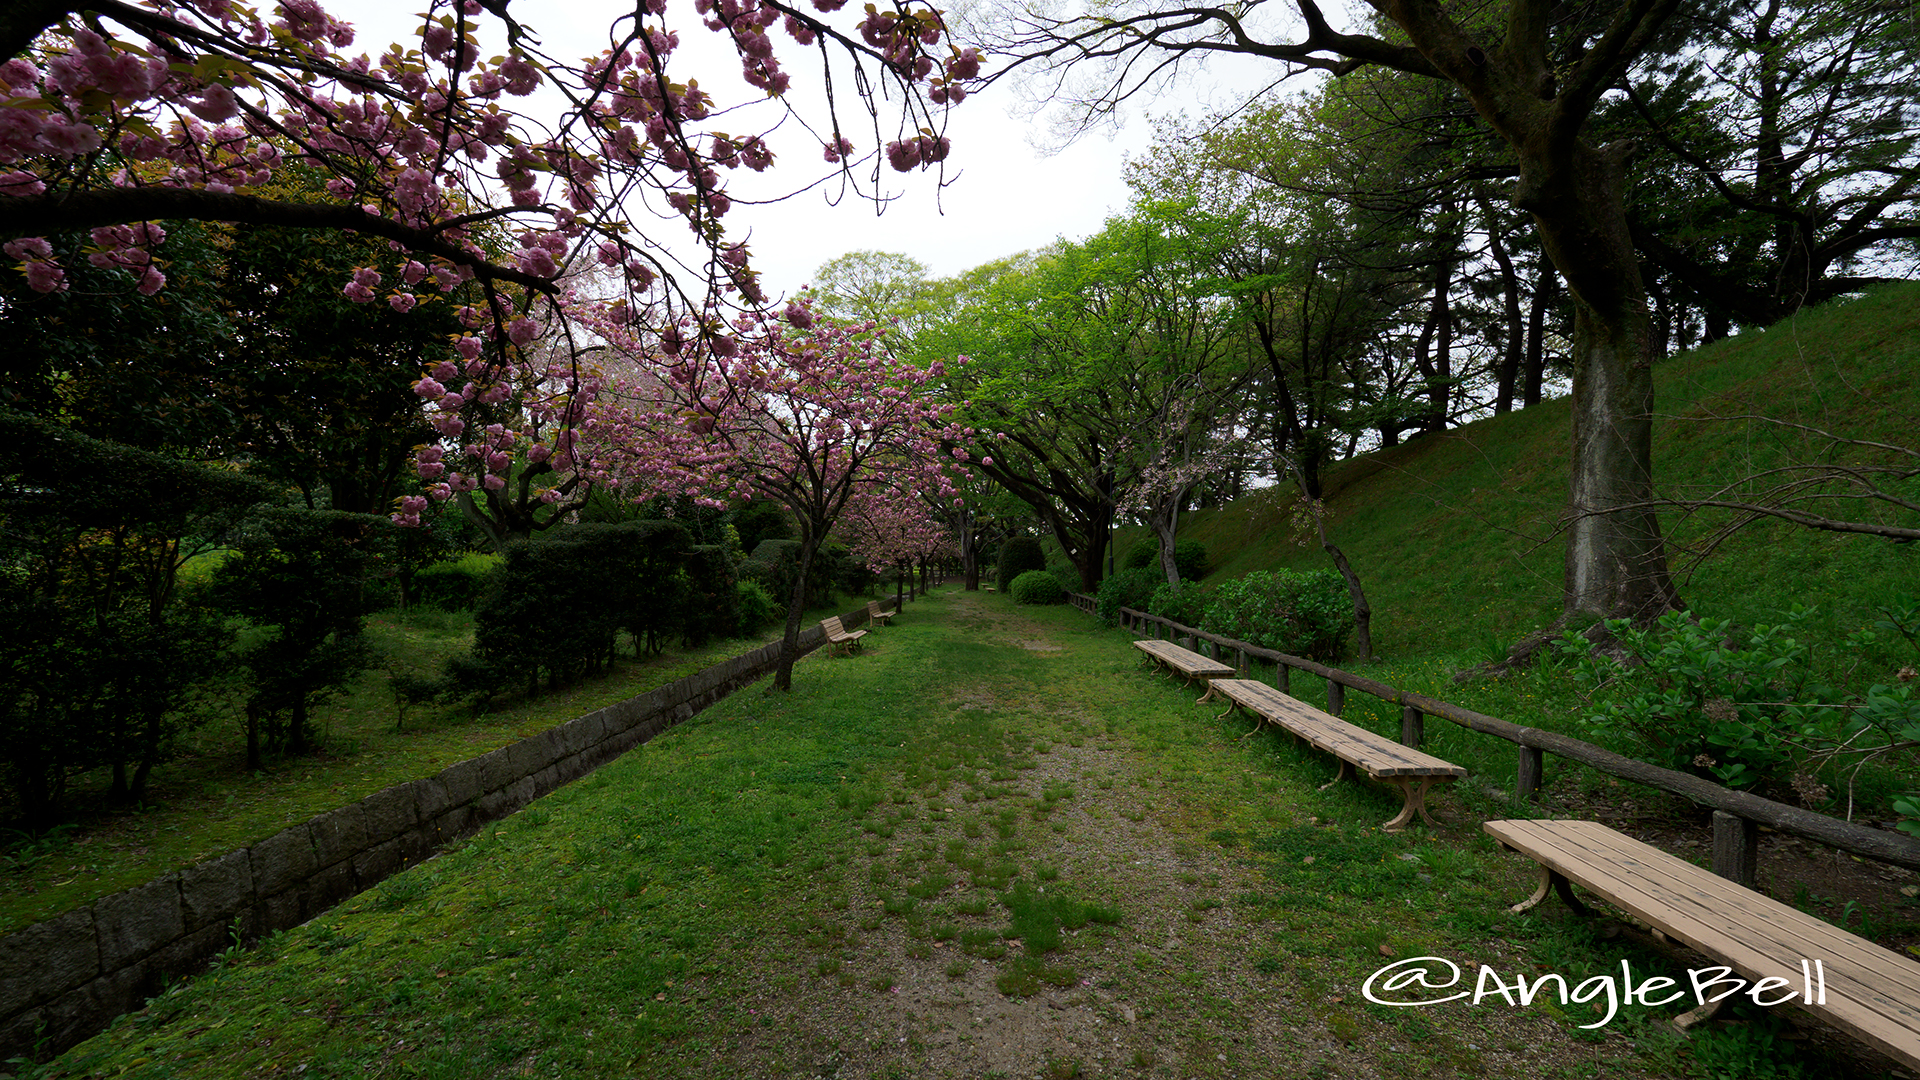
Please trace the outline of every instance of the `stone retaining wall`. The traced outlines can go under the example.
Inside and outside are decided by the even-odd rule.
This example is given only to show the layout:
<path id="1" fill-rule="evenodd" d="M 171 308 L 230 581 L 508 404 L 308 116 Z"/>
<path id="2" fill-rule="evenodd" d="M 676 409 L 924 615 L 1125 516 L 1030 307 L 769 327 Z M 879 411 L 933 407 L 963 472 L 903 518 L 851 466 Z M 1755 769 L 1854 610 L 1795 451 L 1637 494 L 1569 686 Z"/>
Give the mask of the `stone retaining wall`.
<path id="1" fill-rule="evenodd" d="M 774 670 L 781 646 L 775 643 L 415 781 L 390 787 L 233 852 L 166 875 L 0 938 L 0 1061 L 22 1054 L 43 1058 L 74 1046 L 159 992 L 166 981 L 197 972 L 232 943 L 235 926 L 246 941 L 299 924 L 596 768 Z M 820 646 L 823 633 L 816 624 L 800 635 L 802 654 Z M 869 621 L 865 606 L 840 617 L 849 630 Z"/>

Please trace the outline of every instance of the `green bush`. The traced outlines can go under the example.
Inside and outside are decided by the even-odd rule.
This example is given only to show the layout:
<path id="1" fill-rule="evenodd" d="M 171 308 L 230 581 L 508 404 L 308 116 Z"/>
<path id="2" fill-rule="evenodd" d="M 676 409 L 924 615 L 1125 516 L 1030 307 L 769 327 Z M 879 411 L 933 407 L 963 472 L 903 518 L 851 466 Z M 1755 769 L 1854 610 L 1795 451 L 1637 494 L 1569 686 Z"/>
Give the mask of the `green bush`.
<path id="1" fill-rule="evenodd" d="M 1174 552 L 1177 571 L 1182 579 L 1196 581 L 1206 576 L 1211 568 L 1210 558 L 1205 546 L 1197 540 L 1181 540 L 1176 543 Z"/>
<path id="2" fill-rule="evenodd" d="M 512 544 L 475 614 L 475 654 L 509 677 L 524 678 L 529 691 L 536 690 L 543 670 L 551 686 L 600 670 L 614 655 L 621 630 L 631 633 L 637 650 L 659 650 L 668 634 L 696 637 L 688 619 L 716 617 L 728 620 L 719 632 L 732 632 L 732 617 L 718 608 L 717 596 L 732 597 L 730 585 L 722 592 L 709 581 L 705 563 L 681 522 L 643 520 L 621 524 L 575 524 L 532 541 Z"/>
<path id="3" fill-rule="evenodd" d="M 484 593 L 489 576 L 501 563 L 499 555 L 483 553 L 468 553 L 458 558 L 435 563 L 416 572 L 413 579 L 416 600 L 450 611 L 472 609 Z"/>
<path id="4" fill-rule="evenodd" d="M 1354 627 L 1352 607 L 1343 579 L 1330 569 L 1303 573 L 1284 569 L 1254 572 L 1218 585 L 1203 618 L 1208 631 L 1278 651 L 1329 662 L 1339 658 Z"/>
<path id="5" fill-rule="evenodd" d="M 1204 616 L 1213 590 L 1194 581 L 1184 580 L 1176 583 L 1161 583 L 1150 598 L 1147 609 L 1150 613 L 1190 627 L 1202 628 Z"/>
<path id="6" fill-rule="evenodd" d="M 741 634 L 740 594 L 734 559 L 735 547 L 728 543 L 695 545 L 685 553 L 682 568 L 681 604 L 675 622 L 684 645 L 697 648 L 716 637 L 729 638 Z"/>
<path id="7" fill-rule="evenodd" d="M 754 581 L 741 580 L 736 583 L 736 607 L 738 614 L 738 634 L 742 637 L 752 635 L 776 621 L 780 610 L 764 588 Z"/>
<path id="8" fill-rule="evenodd" d="M 758 544 L 740 568 L 740 577 L 760 584 L 784 611 L 791 600 L 797 574 L 802 541 L 771 538 Z M 808 573 L 807 604 L 816 605 L 830 603 L 840 563 L 847 558 L 844 547 L 832 544 L 816 552 Z"/>
<path id="9" fill-rule="evenodd" d="M 1065 601 L 1066 593 L 1055 576 L 1044 570 L 1030 570 L 1020 575 L 1011 582 L 1010 593 L 1017 604 L 1057 604 Z"/>
<path id="10" fill-rule="evenodd" d="M 1142 611 L 1147 611 L 1155 591 L 1165 583 L 1164 577 L 1157 571 L 1147 567 L 1139 567 L 1120 571 L 1101 582 L 1095 597 L 1095 614 L 1105 625 L 1112 626 L 1118 622 L 1120 609 L 1124 607 Z"/>
<path id="11" fill-rule="evenodd" d="M 1039 541 L 1030 537 L 1015 537 L 1008 540 L 1002 545 L 996 570 L 996 586 L 1002 594 L 1009 590 L 1014 579 L 1029 571 L 1045 571 L 1047 563 L 1044 551 Z"/>
<path id="12" fill-rule="evenodd" d="M 1175 543 L 1174 553 L 1177 573 L 1184 580 L 1196 581 L 1205 576 L 1211 568 L 1210 557 L 1204 544 L 1194 540 L 1180 540 Z M 1160 550 L 1158 540 L 1150 537 L 1137 541 L 1129 547 L 1122 562 L 1124 569 L 1151 568 L 1158 571 L 1160 567 Z"/>
<path id="13" fill-rule="evenodd" d="M 1596 652 L 1587 638 L 1571 634 L 1560 641 L 1560 650 L 1577 659 L 1576 682 L 1589 689 L 1596 709 L 1581 720 L 1598 733 L 1629 736 L 1653 763 L 1717 780 L 1730 787 L 1743 788 L 1789 779 L 1795 763 L 1794 743 L 1820 741 L 1819 726 L 1791 703 L 1802 699 L 1807 648 L 1789 633 L 1807 614 L 1798 607 L 1783 625 L 1758 626 L 1736 641 L 1729 620 L 1696 618 L 1685 612 L 1670 612 L 1650 628 L 1637 628 L 1627 619 L 1606 622 L 1623 660 Z"/>

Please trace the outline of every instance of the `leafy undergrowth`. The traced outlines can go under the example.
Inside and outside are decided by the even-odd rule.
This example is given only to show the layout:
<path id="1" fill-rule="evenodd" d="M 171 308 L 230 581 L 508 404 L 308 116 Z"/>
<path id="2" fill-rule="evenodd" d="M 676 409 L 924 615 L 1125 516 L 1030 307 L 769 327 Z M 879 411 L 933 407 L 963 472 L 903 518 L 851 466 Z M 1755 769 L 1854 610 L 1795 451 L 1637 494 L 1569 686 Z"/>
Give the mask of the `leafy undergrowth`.
<path id="1" fill-rule="evenodd" d="M 1366 1001 L 1366 977 L 1394 960 L 1434 955 L 1503 974 L 1610 975 L 1625 957 L 1638 973 L 1678 975 L 1688 961 L 1547 907 L 1519 918 L 1505 912 L 1532 880 L 1524 860 L 1495 852 L 1477 825 L 1494 807 L 1473 783 L 1433 799 L 1442 827 L 1380 834 L 1398 799 L 1377 785 L 1343 782 L 1321 793 L 1332 763 L 1193 702 L 1194 693 L 1140 667 L 1126 639 L 1069 609 L 1014 608 L 1003 598 L 945 591 L 911 607 L 899 624 L 868 635 L 862 654 L 807 659 L 787 697 L 750 688 L 446 854 L 173 990 L 47 1068 L 42 1076 L 764 1077 L 1127 1076 L 1668 1076 L 1754 1056 L 1752 1032 L 1774 1033 L 1774 1017 L 1749 1017 L 1682 1042 L 1665 1024 L 1673 1010 L 1630 1006 L 1606 1024 L 1590 1005 L 1481 1003 L 1398 1010 Z M 1781 1040 L 1772 1062 L 1837 1077 L 1857 1066 Z"/>
<path id="2" fill-rule="evenodd" d="M 777 638 L 778 627 L 757 640 L 716 642 L 700 649 L 671 651 L 641 659 L 624 656 L 606 673 L 529 698 L 505 693 L 484 713 L 465 703 L 409 706 L 402 720 L 388 682 L 388 670 L 432 674 L 448 656 L 471 647 L 471 616 L 421 607 L 406 615 L 387 611 L 369 619 L 368 635 L 382 659 L 347 692 L 315 712 L 319 752 L 307 757 L 271 759 L 267 771 L 249 774 L 244 768 L 244 740 L 238 720 L 217 718 L 188 735 L 180 757 L 157 768 L 145 806 L 78 817 L 46 838 L 19 838 L 0 850 L 0 935 L 271 835 L 279 830 L 397 783 L 412 780 L 684 677 Z M 83 803 L 106 776 L 80 777 L 71 803 Z M 813 620 L 837 613 L 850 603 L 810 611 Z"/>

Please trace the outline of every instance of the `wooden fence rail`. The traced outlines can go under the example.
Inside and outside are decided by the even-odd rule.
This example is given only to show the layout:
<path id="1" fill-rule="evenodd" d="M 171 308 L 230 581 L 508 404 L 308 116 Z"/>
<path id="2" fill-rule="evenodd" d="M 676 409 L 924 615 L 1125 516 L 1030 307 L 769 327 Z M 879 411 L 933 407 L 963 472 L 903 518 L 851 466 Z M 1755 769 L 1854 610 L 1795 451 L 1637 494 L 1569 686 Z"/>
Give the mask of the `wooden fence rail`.
<path id="1" fill-rule="evenodd" d="M 1181 640 L 1198 652 L 1201 642 L 1216 660 L 1233 653 L 1238 668 L 1249 669 L 1251 659 L 1276 665 L 1275 686 L 1287 692 L 1291 670 L 1299 669 L 1328 681 L 1328 712 L 1340 716 L 1349 687 L 1402 707 L 1400 742 L 1418 747 L 1424 736 L 1424 717 L 1434 716 L 1517 745 L 1516 798 L 1534 799 L 1541 783 L 1545 754 L 1551 753 L 1601 772 L 1676 795 L 1714 809 L 1713 868 L 1716 874 L 1752 886 L 1759 824 L 1869 859 L 1920 871 L 1920 839 L 1857 824 L 1730 789 L 1701 778 L 1631 759 L 1563 734 L 1519 725 L 1309 660 L 1216 635 L 1131 608 L 1121 608 L 1120 621 L 1128 630 Z M 1092 599 L 1075 593 L 1074 605 L 1091 612 Z"/>

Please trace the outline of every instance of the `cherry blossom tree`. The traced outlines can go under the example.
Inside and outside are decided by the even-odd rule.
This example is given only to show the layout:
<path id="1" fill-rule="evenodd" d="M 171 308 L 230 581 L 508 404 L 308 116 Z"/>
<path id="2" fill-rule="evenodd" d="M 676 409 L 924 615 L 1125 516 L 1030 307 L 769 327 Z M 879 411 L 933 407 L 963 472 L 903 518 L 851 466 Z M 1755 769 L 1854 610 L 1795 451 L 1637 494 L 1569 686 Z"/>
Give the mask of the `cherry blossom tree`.
<path id="1" fill-rule="evenodd" d="M 766 302 L 744 244 L 730 239 L 722 223 L 733 203 L 725 177 L 774 167 L 769 132 L 727 134 L 743 117 L 682 73 L 679 34 L 663 0 L 646 0 L 611 20 L 604 51 L 572 63 L 547 53 L 505 0 L 428 0 L 416 37 L 372 55 L 352 52 L 355 30 L 313 0 L 284 0 L 266 11 L 228 0 L 33 0 L 0 10 L 0 240 L 34 291 L 53 294 L 68 284 L 48 234 L 86 232 L 88 262 L 126 271 L 131 287 L 149 295 L 166 287 L 166 218 L 347 229 L 386 240 L 407 257 L 397 274 L 361 266 L 341 288 L 348 299 L 410 311 L 428 292 L 476 282 L 481 296 L 460 310 L 459 360 L 437 364 L 417 388 L 445 441 L 422 448 L 416 466 L 437 495 L 500 503 L 514 532 L 537 499 L 567 499 L 596 480 L 601 461 L 575 439 L 596 408 L 618 429 L 622 407 L 599 403 L 605 381 L 578 361 L 595 340 L 570 328 L 579 298 L 560 281 L 567 267 L 593 261 L 610 271 L 618 294 L 595 308 L 614 325 L 719 334 L 729 311 L 754 310 Z M 693 0 L 693 18 L 732 45 L 749 96 L 776 100 L 776 123 L 798 116 L 775 39 L 821 54 L 828 77 L 826 109 L 810 124 L 828 169 L 877 198 L 881 161 L 900 172 L 940 168 L 949 151 L 943 117 L 981 73 L 978 52 L 944 47 L 941 14 L 910 0 L 835 17 L 845 0 Z M 322 172 L 329 200 L 292 200 L 270 185 L 290 162 Z M 690 266 L 669 241 L 643 228 L 645 213 L 684 223 L 704 254 Z M 556 358 L 526 351 L 556 321 L 571 349 Z M 541 465 L 557 458 L 569 479 L 538 489 Z M 857 95 L 836 95 L 831 77 L 855 65 Z M 403 501 L 395 520 L 414 524 L 428 496 Z M 517 501 L 500 495 L 512 474 L 524 488 Z"/>
<path id="2" fill-rule="evenodd" d="M 883 485 L 871 485 L 855 492 L 843 514 L 843 531 L 849 549 L 876 573 L 896 572 L 896 608 L 901 600 L 900 580 L 911 576 L 914 567 L 953 552 L 956 539 L 948 524 L 936 518 L 921 493 Z M 955 495 L 953 501 L 963 503 L 965 498 Z M 954 471 L 964 474 L 965 470 L 949 470 L 949 482 Z"/>
<path id="3" fill-rule="evenodd" d="M 946 374 L 943 362 L 917 366 L 898 357 L 886 345 L 884 329 L 871 322 L 846 324 L 818 318 L 805 300 L 789 303 L 781 312 L 737 312 L 719 333 L 690 318 L 655 335 L 635 334 L 609 320 L 599 326 L 617 352 L 655 360 L 659 375 L 650 388 L 650 403 L 633 414 L 633 430 L 603 443 L 609 471 L 671 476 L 674 438 L 705 454 L 698 467 L 682 470 L 683 492 L 701 498 L 769 498 L 787 507 L 797 523 L 801 546 L 775 687 L 789 690 L 812 561 L 856 494 L 876 488 L 952 493 L 943 463 L 965 451 L 941 458 L 937 440 L 957 435 L 947 422 L 954 405 L 937 403 L 921 388 Z"/>

